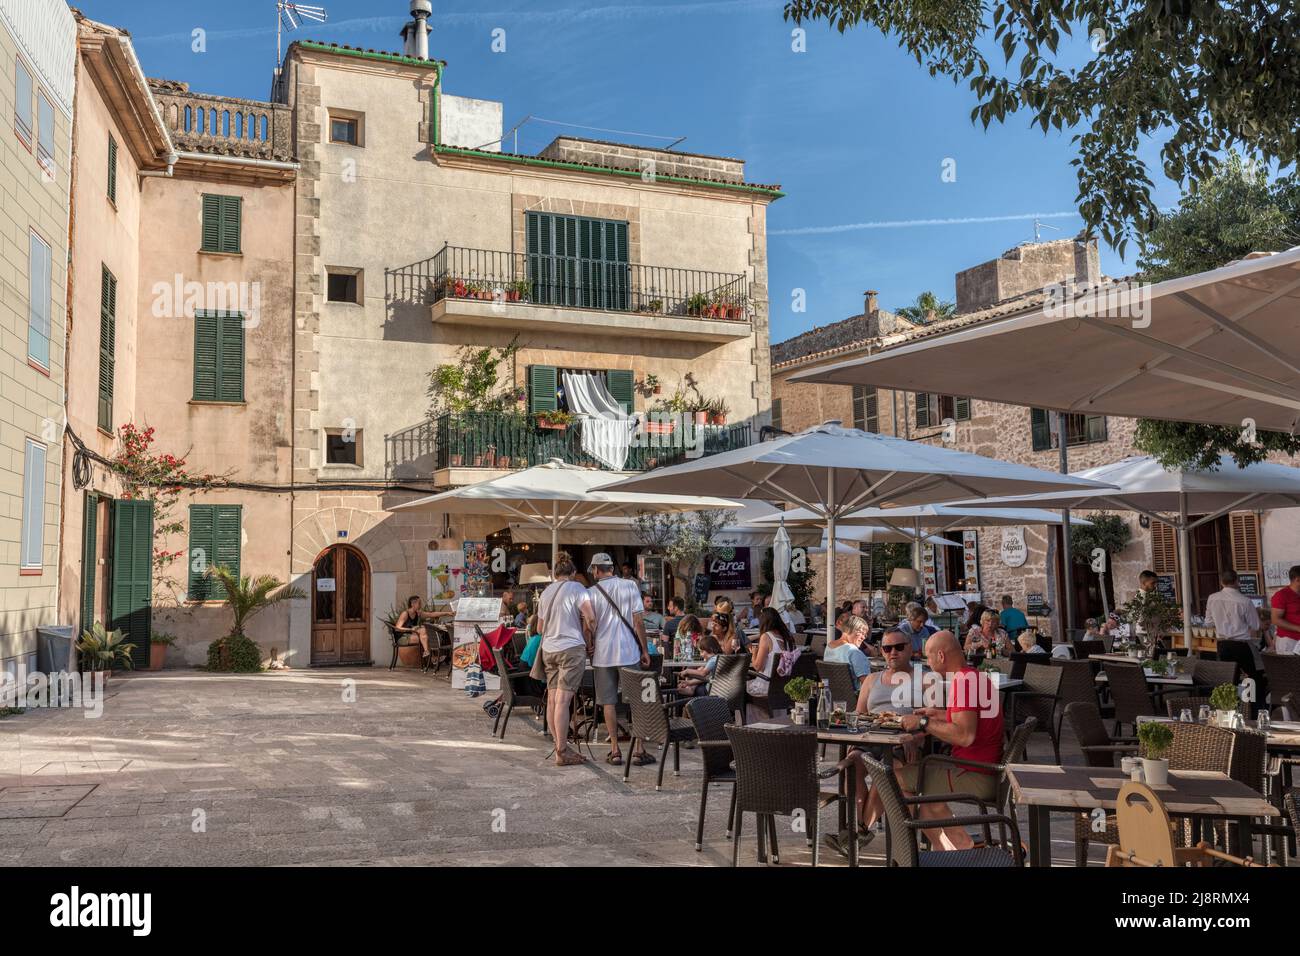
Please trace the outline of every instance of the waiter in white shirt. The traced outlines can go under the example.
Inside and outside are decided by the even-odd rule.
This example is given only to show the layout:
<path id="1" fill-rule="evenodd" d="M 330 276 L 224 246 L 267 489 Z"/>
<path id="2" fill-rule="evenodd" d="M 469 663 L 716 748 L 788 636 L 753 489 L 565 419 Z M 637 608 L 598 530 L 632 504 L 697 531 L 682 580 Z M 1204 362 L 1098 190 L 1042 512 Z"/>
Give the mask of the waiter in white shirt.
<path id="1" fill-rule="evenodd" d="M 1257 668 L 1262 668 L 1263 664 L 1257 640 L 1261 628 L 1258 610 L 1250 598 L 1240 592 L 1238 585 L 1238 575 L 1233 569 L 1225 569 L 1220 575 L 1222 589 L 1207 599 L 1206 618 L 1214 626 L 1218 640 L 1234 640 L 1248 642 Z"/>

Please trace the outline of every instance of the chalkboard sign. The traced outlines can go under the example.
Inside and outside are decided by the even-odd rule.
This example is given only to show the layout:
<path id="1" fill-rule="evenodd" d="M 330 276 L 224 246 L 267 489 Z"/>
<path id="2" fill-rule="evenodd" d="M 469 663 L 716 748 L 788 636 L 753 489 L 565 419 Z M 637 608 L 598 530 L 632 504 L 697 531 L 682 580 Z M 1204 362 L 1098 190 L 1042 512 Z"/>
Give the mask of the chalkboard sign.
<path id="1" fill-rule="evenodd" d="M 1175 585 L 1175 577 L 1172 575 L 1157 575 L 1156 590 L 1170 602 L 1177 603 L 1177 595 Z"/>
<path id="2" fill-rule="evenodd" d="M 695 574 L 693 589 L 693 595 L 697 604 L 703 604 L 707 601 L 710 588 L 710 575 L 703 573 Z"/>
<path id="3" fill-rule="evenodd" d="M 1031 593 L 1027 595 L 1027 613 L 1031 616 L 1050 616 L 1050 609 L 1045 602 L 1044 595 L 1040 593 Z"/>
<path id="4" fill-rule="evenodd" d="M 1238 586 L 1241 593 L 1248 596 L 1262 596 L 1259 587 L 1259 577 L 1257 573 L 1239 573 L 1238 578 Z"/>

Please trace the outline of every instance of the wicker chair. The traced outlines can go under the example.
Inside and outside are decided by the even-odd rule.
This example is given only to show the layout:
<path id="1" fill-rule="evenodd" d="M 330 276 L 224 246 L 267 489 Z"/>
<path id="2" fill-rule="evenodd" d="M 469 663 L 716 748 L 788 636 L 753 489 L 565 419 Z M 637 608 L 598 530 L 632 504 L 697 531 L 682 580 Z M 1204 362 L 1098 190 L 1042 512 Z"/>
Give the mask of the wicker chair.
<path id="1" fill-rule="evenodd" d="M 1274 707 L 1279 706 L 1286 695 L 1291 694 L 1300 702 L 1300 655 L 1282 654 L 1264 652 L 1262 656 L 1271 694 L 1271 702 Z"/>
<path id="2" fill-rule="evenodd" d="M 858 695 L 851 664 L 846 663 L 830 662 L 819 660 L 816 664 L 816 671 L 818 679 L 828 681 L 833 701 L 844 701 L 852 708 L 856 703 Z"/>
<path id="3" fill-rule="evenodd" d="M 1075 653 L 1075 658 L 1079 660 L 1087 660 L 1090 655 L 1101 654 L 1106 653 L 1106 647 L 1104 641 L 1097 639 L 1084 639 L 1080 638 L 1072 641 Z"/>
<path id="4" fill-rule="evenodd" d="M 1106 661 L 1103 666 L 1107 677 L 1110 694 L 1115 706 L 1114 723 L 1117 736 L 1122 725 L 1129 724 L 1136 732 L 1136 718 L 1143 716 L 1156 716 L 1158 711 L 1148 690 L 1145 674 L 1141 665 Z"/>
<path id="5" fill-rule="evenodd" d="M 983 662 L 989 664 L 1000 673 L 1010 678 L 1014 667 L 1014 662 L 1008 657 L 1003 656 L 1001 657 L 988 658 Z"/>
<path id="6" fill-rule="evenodd" d="M 733 753 L 724 728 L 733 715 L 728 701 L 720 697 L 706 696 L 690 700 L 684 712 L 693 725 L 703 760 L 703 779 L 695 845 L 696 852 L 702 851 L 705 819 L 709 788 L 712 783 L 732 784 L 732 796 L 729 809 L 726 836 L 731 839 L 736 805 L 736 773 L 733 767 Z"/>
<path id="7" fill-rule="evenodd" d="M 1117 756 L 1136 753 L 1138 746 L 1135 738 L 1113 738 L 1106 731 L 1098 705 L 1076 701 L 1065 706 L 1065 713 L 1088 766 L 1113 768 Z M 1075 864 L 1079 867 L 1086 866 L 1089 843 L 1112 845 L 1118 842 L 1118 833 L 1113 813 L 1106 815 L 1104 829 L 1094 830 L 1091 814 L 1081 813 L 1074 816 L 1075 848 Z"/>
<path id="8" fill-rule="evenodd" d="M 744 723 L 745 713 L 747 676 L 750 668 L 751 656 L 746 653 L 719 656 L 709 688 L 709 696 L 725 700 L 734 714 L 738 714 L 740 723 Z"/>
<path id="9" fill-rule="evenodd" d="M 791 709 L 792 703 L 784 691 L 785 685 L 796 677 L 805 677 L 815 681 L 817 674 L 816 667 L 817 661 L 810 653 L 805 651 L 799 657 L 788 676 L 783 677 L 778 674 L 778 664 L 774 663 L 770 677 L 751 671 L 749 677 L 761 677 L 768 681 L 768 693 L 762 696 L 752 695 L 746 699 L 770 718 L 778 711 Z"/>
<path id="10" fill-rule="evenodd" d="M 956 795 L 904 797 L 892 768 L 870 757 L 862 757 L 871 781 L 884 807 L 887 842 L 887 865 L 903 867 L 957 867 L 1002 868 L 1023 866 L 1023 851 L 1015 815 L 989 812 L 988 804 L 971 795 Z M 935 827 L 981 825 L 987 833 L 993 823 L 1010 830 L 1011 838 L 998 847 L 986 841 L 986 847 L 957 851 L 920 851 L 917 831 Z M 952 801 L 974 802 L 980 807 L 981 813 L 934 820 L 914 819 L 907 808 L 927 803 Z"/>
<path id="11" fill-rule="evenodd" d="M 1165 698 L 1165 704 L 1168 717 L 1177 719 L 1183 709 L 1190 709 L 1195 719 L 1201 706 L 1209 704 L 1209 697 L 1186 695 L 1170 695 Z"/>
<path id="12" fill-rule="evenodd" d="M 1238 665 L 1235 661 L 1213 660 L 1198 657 L 1193 664 L 1192 674 L 1193 686 L 1211 689 L 1225 683 L 1236 685 L 1238 676 Z"/>
<path id="13" fill-rule="evenodd" d="M 500 679 L 501 706 L 493 726 L 493 736 L 504 739 L 510 717 L 516 706 L 522 706 L 544 709 L 546 702 L 545 692 L 541 696 L 528 693 L 518 693 L 515 682 L 527 678 L 530 673 L 528 669 L 510 670 L 504 652 L 498 651 L 493 653 L 496 673 Z M 547 733 L 544 725 L 540 733 Z"/>
<path id="14" fill-rule="evenodd" d="M 1168 754 L 1170 770 L 1207 771 L 1229 774 L 1232 768 L 1232 754 L 1235 738 L 1233 731 L 1201 724 L 1180 722 L 1172 724 L 1173 738 Z"/>
<path id="15" fill-rule="evenodd" d="M 756 813 L 758 825 L 758 860 L 767 863 L 767 842 L 771 842 L 772 863 L 779 862 L 775 817 L 802 813 L 813 845 L 813 867 L 818 861 L 817 827 L 818 823 L 819 783 L 816 734 L 806 732 L 758 729 L 730 724 L 724 727 L 734 755 L 736 777 L 733 828 L 733 866 L 738 866 L 744 814 Z"/>
<path id="16" fill-rule="evenodd" d="M 1011 693 L 1011 714 L 1013 726 L 1019 727 L 1025 718 L 1035 718 L 1037 729 L 1047 732 L 1052 742 L 1055 763 L 1060 764 L 1059 727 L 1064 714 L 1060 712 L 1060 686 L 1064 672 L 1058 667 L 1043 663 L 1028 663 L 1024 669 L 1024 687 Z"/>
<path id="17" fill-rule="evenodd" d="M 674 747 L 674 776 L 680 772 L 680 742 L 695 740 L 695 730 L 688 719 L 673 715 L 673 711 L 683 706 L 689 699 L 666 702 L 662 696 L 657 677 L 652 671 L 622 667 L 620 671 L 620 696 L 630 709 L 631 752 L 635 752 L 638 739 L 647 748 L 652 743 L 661 745 L 656 791 L 661 790 L 669 745 Z M 631 767 L 635 761 L 630 756 L 624 762 L 624 782 L 628 781 Z M 647 702 L 645 690 L 653 688 L 653 699 Z"/>
<path id="18" fill-rule="evenodd" d="M 1056 660 L 1051 663 L 1062 670 L 1062 675 L 1059 693 L 1063 716 L 1065 707 L 1072 703 L 1085 703 L 1097 706 L 1104 716 L 1114 708 L 1109 705 L 1103 708 L 1100 704 L 1096 679 L 1097 667 L 1093 662 L 1082 660 Z M 1058 734 L 1060 724 L 1058 720 Z"/>

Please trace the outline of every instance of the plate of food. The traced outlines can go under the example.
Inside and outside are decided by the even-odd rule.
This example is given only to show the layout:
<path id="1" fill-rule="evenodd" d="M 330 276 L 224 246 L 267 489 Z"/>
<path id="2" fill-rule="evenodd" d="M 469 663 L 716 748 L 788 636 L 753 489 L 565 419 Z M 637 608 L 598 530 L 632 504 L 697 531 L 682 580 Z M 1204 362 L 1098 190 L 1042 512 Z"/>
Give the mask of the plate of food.
<path id="1" fill-rule="evenodd" d="M 895 732 L 901 732 L 902 728 L 901 723 L 901 717 L 896 713 L 886 711 L 873 715 L 873 729 L 878 731 Z"/>

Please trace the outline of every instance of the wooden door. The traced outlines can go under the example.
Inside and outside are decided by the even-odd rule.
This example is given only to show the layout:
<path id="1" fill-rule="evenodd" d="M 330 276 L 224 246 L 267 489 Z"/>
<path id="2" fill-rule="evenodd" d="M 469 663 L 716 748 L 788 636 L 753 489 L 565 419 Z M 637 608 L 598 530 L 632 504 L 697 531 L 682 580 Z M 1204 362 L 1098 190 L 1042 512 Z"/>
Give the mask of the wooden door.
<path id="1" fill-rule="evenodd" d="M 311 664 L 316 665 L 370 662 L 370 621 L 369 568 L 362 553 L 349 545 L 337 545 L 322 553 L 314 564 L 312 586 L 312 605 L 313 611 Z"/>
<path id="2" fill-rule="evenodd" d="M 1229 541 L 1228 517 L 1223 516 L 1198 526 L 1191 531 L 1193 614 L 1204 615 L 1207 598 L 1221 588 L 1219 577 L 1222 570 L 1232 566 L 1232 558 Z"/>

